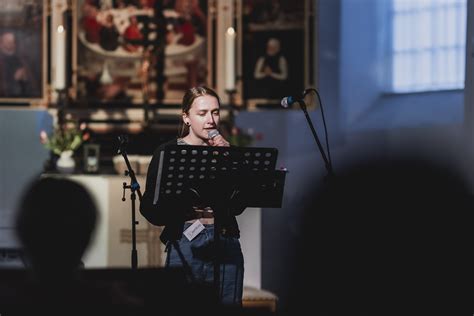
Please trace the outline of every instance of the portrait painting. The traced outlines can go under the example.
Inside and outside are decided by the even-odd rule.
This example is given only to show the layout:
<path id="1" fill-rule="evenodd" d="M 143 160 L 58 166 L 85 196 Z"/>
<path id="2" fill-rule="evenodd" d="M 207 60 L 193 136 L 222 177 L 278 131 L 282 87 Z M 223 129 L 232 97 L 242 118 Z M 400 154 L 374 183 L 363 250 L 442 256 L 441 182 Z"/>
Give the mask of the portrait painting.
<path id="1" fill-rule="evenodd" d="M 308 57 L 305 53 L 306 45 L 306 38 L 308 34 L 305 11 L 307 1 L 274 0 L 243 0 L 243 12 L 242 21 L 243 27 L 242 54 L 243 98 L 248 108 L 254 108 L 260 105 L 265 108 L 280 108 L 280 101 L 284 96 L 292 95 L 305 89 L 305 71 L 309 62 Z"/>
<path id="2" fill-rule="evenodd" d="M 186 89 L 196 85 L 205 84 L 207 77 L 207 1 L 197 0 L 172 0 L 156 2 L 158 0 L 111 0 L 107 1 L 91 0 L 77 0 L 77 95 L 79 105 L 83 104 L 92 107 L 96 104 L 108 104 L 130 106 L 138 106 L 145 102 L 179 103 Z"/>
<path id="3" fill-rule="evenodd" d="M 3 104 L 22 104 L 29 105 L 37 103 L 43 103 L 46 97 L 47 59 L 44 7 L 45 2 L 41 0 L 2 0 L 2 5 L 0 9 L 0 102 Z"/>

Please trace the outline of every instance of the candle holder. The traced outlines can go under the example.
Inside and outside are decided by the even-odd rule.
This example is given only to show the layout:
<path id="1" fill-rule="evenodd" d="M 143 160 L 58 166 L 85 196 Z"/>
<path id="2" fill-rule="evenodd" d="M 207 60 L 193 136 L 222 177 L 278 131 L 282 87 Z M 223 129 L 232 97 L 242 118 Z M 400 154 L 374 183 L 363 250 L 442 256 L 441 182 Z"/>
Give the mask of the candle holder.
<path id="1" fill-rule="evenodd" d="M 68 92 L 66 88 L 62 88 L 64 89 L 56 89 L 57 97 L 57 99 L 56 104 L 58 108 L 63 107 L 63 108 L 68 106 L 69 104 L 69 99 Z"/>
<path id="2" fill-rule="evenodd" d="M 237 109 L 235 99 L 235 95 L 237 91 L 236 89 L 226 89 L 225 92 L 228 96 L 229 116 L 229 120 L 233 126 L 234 123 L 234 119 L 236 115 Z"/>
<path id="3" fill-rule="evenodd" d="M 59 126 L 62 126 L 65 121 L 64 113 L 65 109 L 69 107 L 69 103 L 70 103 L 68 92 L 66 88 L 62 88 L 64 89 L 56 89 L 57 96 L 56 105 L 58 111 L 57 115 L 58 121 Z"/>
<path id="4" fill-rule="evenodd" d="M 235 109 L 236 105 L 235 99 L 235 95 L 237 91 L 236 89 L 226 89 L 225 92 L 228 96 L 228 102 L 229 106 L 233 109 Z"/>

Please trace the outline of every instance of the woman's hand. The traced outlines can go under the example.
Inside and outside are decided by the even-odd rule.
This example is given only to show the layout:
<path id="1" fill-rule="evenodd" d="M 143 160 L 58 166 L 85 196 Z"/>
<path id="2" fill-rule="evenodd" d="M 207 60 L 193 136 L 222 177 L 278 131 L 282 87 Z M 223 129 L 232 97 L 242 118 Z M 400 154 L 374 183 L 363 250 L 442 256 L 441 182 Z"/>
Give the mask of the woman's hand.
<path id="1" fill-rule="evenodd" d="M 210 146 L 225 147 L 230 147 L 230 143 L 229 142 L 225 140 L 223 136 L 219 134 L 219 135 L 216 136 L 209 140 L 209 144 Z"/>

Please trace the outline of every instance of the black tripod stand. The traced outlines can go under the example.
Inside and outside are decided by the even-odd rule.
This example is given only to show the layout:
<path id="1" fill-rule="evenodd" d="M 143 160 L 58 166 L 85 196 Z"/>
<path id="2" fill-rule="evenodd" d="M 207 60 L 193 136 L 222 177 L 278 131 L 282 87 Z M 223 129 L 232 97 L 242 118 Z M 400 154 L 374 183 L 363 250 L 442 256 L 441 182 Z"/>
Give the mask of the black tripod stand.
<path id="1" fill-rule="evenodd" d="M 130 188 L 131 192 L 131 197 L 130 195 L 132 214 L 132 242 L 131 261 L 131 265 L 132 269 L 137 269 L 138 261 L 137 251 L 136 246 L 136 225 L 139 223 L 136 220 L 136 209 L 135 204 L 137 191 L 140 203 L 142 199 L 142 195 L 140 191 L 140 186 L 137 180 L 134 172 L 131 166 L 127 156 L 126 147 L 128 144 L 128 138 L 125 134 L 118 137 L 120 143 L 118 151 L 118 154 L 121 154 L 124 158 L 127 168 L 125 175 L 130 177 L 130 183 L 128 186 L 126 182 L 123 182 L 123 194 L 122 201 L 126 201 L 125 194 L 125 190 Z"/>

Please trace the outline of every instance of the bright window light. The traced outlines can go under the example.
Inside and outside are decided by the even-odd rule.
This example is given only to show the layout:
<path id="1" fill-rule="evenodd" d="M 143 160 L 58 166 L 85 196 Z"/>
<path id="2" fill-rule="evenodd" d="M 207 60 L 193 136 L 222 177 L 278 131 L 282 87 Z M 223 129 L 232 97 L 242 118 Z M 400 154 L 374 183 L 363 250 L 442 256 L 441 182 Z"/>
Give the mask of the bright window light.
<path id="1" fill-rule="evenodd" d="M 464 88 L 465 64 L 466 27 L 467 5 L 466 0 L 392 0 L 391 14 L 392 18 L 392 39 L 391 43 L 392 71 L 392 91 L 397 93 L 427 91 Z"/>

